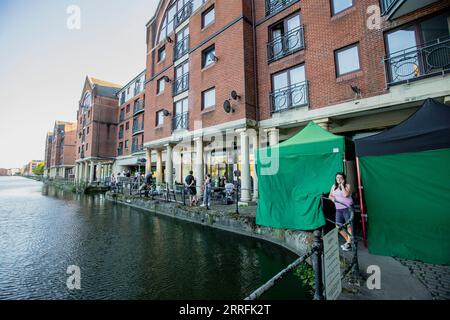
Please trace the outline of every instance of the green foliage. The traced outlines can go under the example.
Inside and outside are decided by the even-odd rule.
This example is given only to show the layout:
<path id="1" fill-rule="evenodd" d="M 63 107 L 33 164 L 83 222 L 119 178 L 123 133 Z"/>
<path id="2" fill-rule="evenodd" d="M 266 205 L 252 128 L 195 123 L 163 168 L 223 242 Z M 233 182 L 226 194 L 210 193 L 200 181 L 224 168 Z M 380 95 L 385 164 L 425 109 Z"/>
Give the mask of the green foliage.
<path id="1" fill-rule="evenodd" d="M 314 291 L 315 286 L 315 282 L 314 271 L 312 267 L 312 266 L 307 263 L 303 263 L 294 271 L 294 275 L 298 277 L 304 286 L 308 287 L 312 291 Z"/>
<path id="2" fill-rule="evenodd" d="M 36 175 L 38 175 L 42 176 L 44 174 L 45 164 L 46 163 L 42 162 L 40 163 L 33 169 L 33 173 Z"/>

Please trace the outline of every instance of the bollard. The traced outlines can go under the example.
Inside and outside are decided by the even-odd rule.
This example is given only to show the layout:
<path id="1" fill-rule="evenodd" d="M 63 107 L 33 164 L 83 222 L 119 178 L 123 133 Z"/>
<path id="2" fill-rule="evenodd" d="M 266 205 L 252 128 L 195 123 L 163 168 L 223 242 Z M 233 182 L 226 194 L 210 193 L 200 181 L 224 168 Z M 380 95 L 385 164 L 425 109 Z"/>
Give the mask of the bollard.
<path id="1" fill-rule="evenodd" d="M 322 269 L 323 243 L 320 230 L 315 230 L 314 233 L 313 254 L 311 258 L 314 271 L 315 279 L 315 289 L 314 300 L 324 300 L 323 292 Z"/>

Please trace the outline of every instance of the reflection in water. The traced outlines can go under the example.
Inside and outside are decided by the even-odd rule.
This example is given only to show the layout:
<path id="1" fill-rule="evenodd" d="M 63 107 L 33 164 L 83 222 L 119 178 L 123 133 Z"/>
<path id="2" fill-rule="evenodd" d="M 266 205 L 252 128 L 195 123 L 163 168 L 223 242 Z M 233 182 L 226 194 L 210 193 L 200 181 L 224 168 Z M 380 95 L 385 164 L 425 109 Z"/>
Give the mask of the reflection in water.
<path id="1" fill-rule="evenodd" d="M 297 256 L 272 244 L 190 223 L 156 215 L 106 201 L 104 196 L 81 196 L 47 187 L 37 182 L 20 178 L 0 178 L 0 299 L 242 299 L 294 260 Z M 311 298 L 295 276 L 289 276 L 268 294 L 265 298 L 304 299 Z M 81 291 L 69 291 L 66 286 L 67 275 L 66 271 L 69 264 L 81 267 Z"/>

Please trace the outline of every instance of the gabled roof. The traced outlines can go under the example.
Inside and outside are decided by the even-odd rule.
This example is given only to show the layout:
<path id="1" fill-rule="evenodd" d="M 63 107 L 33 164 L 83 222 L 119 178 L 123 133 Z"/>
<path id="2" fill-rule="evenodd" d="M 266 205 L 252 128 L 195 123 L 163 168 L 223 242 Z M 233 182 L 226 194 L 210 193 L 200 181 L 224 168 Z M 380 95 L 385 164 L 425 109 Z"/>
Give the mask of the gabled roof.
<path id="1" fill-rule="evenodd" d="M 122 86 L 118 84 L 113 83 L 108 81 L 102 80 L 92 77 L 88 77 L 92 84 L 95 85 L 103 86 L 103 87 L 120 88 L 118 89 L 122 88 Z"/>

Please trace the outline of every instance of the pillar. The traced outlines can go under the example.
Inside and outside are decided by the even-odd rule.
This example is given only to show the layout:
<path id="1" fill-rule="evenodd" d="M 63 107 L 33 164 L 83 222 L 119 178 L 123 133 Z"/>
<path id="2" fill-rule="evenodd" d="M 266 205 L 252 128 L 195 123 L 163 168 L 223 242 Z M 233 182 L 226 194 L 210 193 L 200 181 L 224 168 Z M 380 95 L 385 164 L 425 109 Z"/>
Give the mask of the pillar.
<path id="1" fill-rule="evenodd" d="M 251 201 L 251 186 L 250 169 L 249 146 L 249 137 L 247 131 L 240 132 L 241 138 L 241 202 L 247 202 Z"/>
<path id="2" fill-rule="evenodd" d="M 172 162 L 173 156 L 173 149 L 172 145 L 169 144 L 165 146 L 166 148 L 166 174 L 165 179 L 166 183 L 168 183 L 170 188 L 174 187 L 173 186 L 173 160 Z"/>
<path id="3" fill-rule="evenodd" d="M 146 168 L 145 173 L 146 175 L 151 174 L 152 162 L 152 150 L 150 148 L 146 148 Z"/>
<path id="4" fill-rule="evenodd" d="M 84 164 L 84 182 L 87 183 L 89 182 L 89 165 L 87 161 L 85 161 Z"/>
<path id="5" fill-rule="evenodd" d="M 91 185 L 94 181 L 94 171 L 95 167 L 94 166 L 94 161 L 91 160 L 90 163 L 89 178 L 89 182 Z"/>
<path id="6" fill-rule="evenodd" d="M 157 149 L 159 150 L 155 151 L 157 152 L 157 177 L 156 179 L 158 184 L 162 184 L 163 182 L 163 171 L 162 154 L 162 150 Z"/>
<path id="7" fill-rule="evenodd" d="M 318 125 L 324 129 L 328 131 L 329 129 L 330 131 L 330 128 L 331 122 L 329 118 L 325 118 L 323 119 L 315 120 L 314 122 Z"/>
<path id="8" fill-rule="evenodd" d="M 204 158 L 203 141 L 202 137 L 194 139 L 195 144 L 196 156 L 194 163 L 194 175 L 196 182 L 197 192 L 198 196 L 200 196 L 202 188 L 204 181 Z"/>
<path id="9" fill-rule="evenodd" d="M 269 145 L 272 147 L 279 144 L 279 130 L 276 128 L 272 128 L 268 130 Z"/>
<path id="10" fill-rule="evenodd" d="M 259 197 L 258 186 L 258 177 L 256 169 L 257 161 L 257 150 L 259 147 L 259 138 L 258 134 L 255 134 L 252 139 L 254 158 L 254 166 L 253 185 L 253 201 L 255 202 L 257 201 Z"/>

